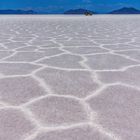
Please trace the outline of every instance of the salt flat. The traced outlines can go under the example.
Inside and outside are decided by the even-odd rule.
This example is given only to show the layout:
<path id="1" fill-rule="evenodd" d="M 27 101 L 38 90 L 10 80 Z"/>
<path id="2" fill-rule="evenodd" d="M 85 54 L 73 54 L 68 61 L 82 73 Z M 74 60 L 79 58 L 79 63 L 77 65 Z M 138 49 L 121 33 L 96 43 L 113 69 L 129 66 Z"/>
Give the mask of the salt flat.
<path id="1" fill-rule="evenodd" d="M 88 17 L 82 16 L 54 16 L 10 16 L 0 16 L 0 140 L 140 140 L 140 25 L 140 16 L 128 16 L 124 15 L 120 16 L 106 15 Z"/>

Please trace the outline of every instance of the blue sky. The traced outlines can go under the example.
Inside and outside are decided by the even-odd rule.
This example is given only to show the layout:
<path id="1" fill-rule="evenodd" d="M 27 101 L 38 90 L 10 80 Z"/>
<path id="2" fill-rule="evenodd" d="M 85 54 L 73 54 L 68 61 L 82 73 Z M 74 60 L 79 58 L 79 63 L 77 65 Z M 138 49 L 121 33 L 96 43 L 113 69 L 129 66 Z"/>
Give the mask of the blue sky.
<path id="1" fill-rule="evenodd" d="M 134 7 L 140 9 L 140 0 L 0 0 L 0 9 L 33 9 L 37 11 L 42 11 L 57 12 L 61 12 L 69 9 L 80 8 L 85 8 L 91 10 L 93 10 L 97 12 L 107 12 L 118 8 L 125 7 Z"/>

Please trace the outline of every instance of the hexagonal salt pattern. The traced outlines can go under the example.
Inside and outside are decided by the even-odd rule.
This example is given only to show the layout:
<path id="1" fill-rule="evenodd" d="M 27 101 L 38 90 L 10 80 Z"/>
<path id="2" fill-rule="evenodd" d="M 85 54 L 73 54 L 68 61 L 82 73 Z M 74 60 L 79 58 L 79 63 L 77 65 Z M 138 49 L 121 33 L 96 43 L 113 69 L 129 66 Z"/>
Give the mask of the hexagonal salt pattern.
<path id="1" fill-rule="evenodd" d="M 123 57 L 112 54 L 102 54 L 98 55 L 95 55 L 87 56 L 87 61 L 88 59 L 87 64 L 94 70 L 105 70 L 116 69 L 120 69 L 124 67 L 129 66 L 134 64 L 138 64 L 137 62 L 124 58 Z"/>
<path id="2" fill-rule="evenodd" d="M 36 70 L 36 69 L 40 68 L 40 66 L 32 64 L 24 63 L 0 63 L 0 73 L 1 73 L 5 75 L 26 75 L 32 73 L 32 71 Z"/>
<path id="3" fill-rule="evenodd" d="M 17 53 L 13 56 L 5 60 L 10 61 L 16 61 L 16 62 L 18 61 L 29 62 L 27 61 L 31 62 L 39 59 L 43 57 L 45 57 L 45 53 L 41 52 L 19 52 Z"/>
<path id="4" fill-rule="evenodd" d="M 46 64 L 50 66 L 58 67 L 63 68 L 70 68 L 77 69 L 75 68 L 79 69 L 77 68 L 81 69 L 80 68 L 82 69 L 83 68 L 80 64 L 79 62 L 82 61 L 81 57 L 79 56 L 77 56 L 69 54 L 65 54 L 58 56 L 43 60 L 44 61 L 38 62 L 41 63 Z"/>
<path id="5" fill-rule="evenodd" d="M 101 136 L 99 132 L 96 129 L 89 126 L 82 126 L 80 127 L 74 128 L 63 130 L 53 131 L 51 132 L 41 133 L 35 138 L 32 140 L 47 140 L 45 139 L 50 140 L 95 140 L 93 139 L 98 140 L 112 140 L 106 136 Z"/>
<path id="6" fill-rule="evenodd" d="M 10 55 L 14 54 L 13 53 L 12 51 L 0 51 L 0 59 L 3 59 L 9 56 Z"/>
<path id="7" fill-rule="evenodd" d="M 1 100 L 8 103 L 13 105 L 17 105 L 28 102 L 30 100 L 37 97 L 47 94 L 39 85 L 40 84 L 32 79 L 33 78 L 27 77 L 17 77 L 15 78 L 8 78 L 0 79 L 0 98 L 1 96 L 0 100 Z"/>
<path id="8" fill-rule="evenodd" d="M 139 109 L 140 103 L 140 91 L 133 88 L 128 87 L 119 85 L 115 85 L 117 86 L 111 86 L 107 88 L 103 91 L 101 93 L 98 97 L 89 99 L 89 103 L 90 105 L 93 110 L 98 112 L 98 119 L 100 124 L 105 128 L 110 129 L 111 127 L 112 132 L 116 133 L 116 134 L 121 136 L 123 140 L 134 140 L 132 139 L 138 140 L 140 136 L 139 132 L 140 128 L 140 123 L 139 125 L 140 117 L 139 119 L 140 113 Z"/>
<path id="9" fill-rule="evenodd" d="M 35 127 L 25 116 L 25 114 L 19 110 L 15 109 L 7 108 L 5 109 L 0 109 L 0 139 L 3 140 L 19 140 L 24 138 L 24 136 L 32 132 Z"/>
<path id="10" fill-rule="evenodd" d="M 57 97 L 53 96 L 51 97 L 47 97 L 39 100 L 35 102 L 28 106 L 28 108 L 32 111 L 36 118 L 40 121 L 42 125 L 47 126 L 53 127 L 54 126 L 68 125 L 78 123 L 87 121 L 88 117 L 87 118 L 86 109 L 85 111 L 83 105 L 78 102 L 77 100 L 71 98 L 61 97 Z"/>
<path id="11" fill-rule="evenodd" d="M 117 50 L 115 51 L 120 50 L 118 51 L 123 50 L 127 50 L 140 49 L 139 47 L 127 44 L 116 44 L 118 45 L 115 44 L 113 45 L 104 45 L 103 47 L 107 49 L 113 50 Z"/>
<path id="12" fill-rule="evenodd" d="M 98 85 L 92 78 L 89 72 L 83 71 L 69 71 L 59 70 L 47 68 L 42 71 L 38 72 L 37 75 L 44 80 L 47 85 L 49 85 L 53 93 L 63 95 L 70 95 L 81 98 L 85 97 L 93 93 L 94 94 L 93 92 L 98 89 Z"/>
<path id="13" fill-rule="evenodd" d="M 139 61 L 140 59 L 140 51 L 138 50 L 130 50 L 132 51 L 129 50 L 127 51 L 121 51 L 116 53 L 121 54 L 122 54 L 127 56 L 131 58 Z"/>
<path id="14" fill-rule="evenodd" d="M 131 86 L 133 86 L 139 88 L 140 86 L 140 82 L 139 78 L 140 74 L 140 66 L 135 66 L 130 68 L 129 68 L 124 71 L 116 71 L 106 72 L 108 71 L 104 72 L 99 72 L 98 75 L 100 76 L 98 76 L 101 81 L 105 83 L 111 83 L 109 84 L 113 83 L 120 82 L 123 84 L 127 84 Z"/>
<path id="15" fill-rule="evenodd" d="M 140 108 L 140 45 L 140 16 L 94 16 L 90 17 L 80 16 L 32 16 L 10 16 L 0 16 L 0 140 L 140 140 Z"/>
<path id="16" fill-rule="evenodd" d="M 76 54 L 74 53 L 79 54 L 92 54 L 96 53 L 94 54 L 99 53 L 103 53 L 108 51 L 99 47 L 94 47 L 90 46 L 92 47 L 71 47 L 67 48 L 69 47 L 63 48 L 65 49 L 69 51 L 71 51 L 69 52 Z"/>

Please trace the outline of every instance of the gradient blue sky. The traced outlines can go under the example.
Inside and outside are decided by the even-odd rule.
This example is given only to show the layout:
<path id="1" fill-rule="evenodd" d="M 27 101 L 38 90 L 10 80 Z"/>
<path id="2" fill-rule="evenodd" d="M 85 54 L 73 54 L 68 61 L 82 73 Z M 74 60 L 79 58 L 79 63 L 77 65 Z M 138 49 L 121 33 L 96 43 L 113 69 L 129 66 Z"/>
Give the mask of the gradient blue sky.
<path id="1" fill-rule="evenodd" d="M 69 9 L 80 8 L 84 8 L 96 11 L 97 12 L 107 12 L 118 8 L 125 7 L 134 7 L 140 9 L 140 0 L 0 0 L 0 9 L 33 9 L 37 11 L 41 11 L 58 12 L 62 12 Z"/>

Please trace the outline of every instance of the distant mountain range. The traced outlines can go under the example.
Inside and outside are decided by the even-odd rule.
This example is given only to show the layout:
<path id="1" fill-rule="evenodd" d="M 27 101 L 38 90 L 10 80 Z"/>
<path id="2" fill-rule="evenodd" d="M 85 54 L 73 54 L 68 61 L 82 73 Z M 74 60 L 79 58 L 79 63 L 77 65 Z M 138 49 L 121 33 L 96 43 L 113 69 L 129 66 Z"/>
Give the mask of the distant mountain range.
<path id="1" fill-rule="evenodd" d="M 26 10 L 28 11 L 22 10 L 0 10 L 0 14 L 36 14 L 38 13 L 32 10 Z"/>
<path id="2" fill-rule="evenodd" d="M 69 10 L 63 13 L 66 14 L 83 14 L 88 13 L 95 14 L 95 12 L 85 9 L 73 9 Z"/>
<path id="3" fill-rule="evenodd" d="M 105 13 L 108 14 L 140 14 L 140 10 L 136 9 L 132 7 L 123 7 L 123 8 L 109 12 L 110 13 Z M 98 14 L 97 13 L 89 10 L 83 9 L 72 9 L 74 10 L 69 10 L 63 13 L 66 14 L 83 14 L 87 12 L 94 14 Z"/>
<path id="4" fill-rule="evenodd" d="M 140 10 L 136 9 L 132 7 L 126 7 L 116 10 L 113 11 L 108 14 L 140 14 Z"/>
<path id="5" fill-rule="evenodd" d="M 6 10 L 0 10 L 0 14 L 58 14 L 58 12 L 54 12 L 50 13 L 50 12 L 48 13 L 47 11 L 41 12 L 37 12 L 33 10 L 13 10 L 10 9 Z M 123 7 L 123 8 L 109 12 L 110 13 L 105 13 L 108 14 L 140 14 L 140 10 L 136 9 L 132 7 Z M 61 14 L 81 14 L 79 15 L 87 13 L 96 14 L 100 14 L 93 11 L 85 9 L 72 9 L 70 10 L 69 10 Z M 60 12 L 59 13 L 60 15 Z"/>

